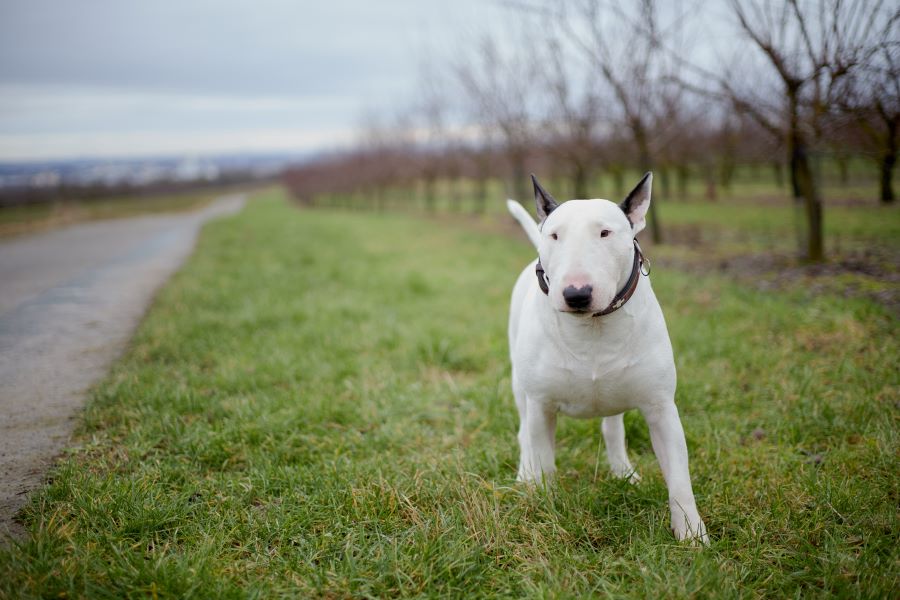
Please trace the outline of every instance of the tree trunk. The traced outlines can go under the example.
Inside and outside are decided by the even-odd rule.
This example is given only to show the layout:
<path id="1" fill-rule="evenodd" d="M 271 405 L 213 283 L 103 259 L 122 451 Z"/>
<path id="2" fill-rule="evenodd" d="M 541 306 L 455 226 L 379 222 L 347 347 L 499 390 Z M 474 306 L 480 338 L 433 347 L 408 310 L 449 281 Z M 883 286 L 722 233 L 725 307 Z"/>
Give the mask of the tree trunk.
<path id="1" fill-rule="evenodd" d="M 717 183 L 714 165 L 710 161 L 704 167 L 706 190 L 705 195 L 707 200 L 714 203 L 717 199 Z"/>
<path id="2" fill-rule="evenodd" d="M 635 127 L 633 130 L 634 136 L 638 146 L 641 165 L 641 170 L 652 170 L 653 166 L 646 134 L 642 127 Z M 653 242 L 657 244 L 663 241 L 661 225 L 659 221 L 657 206 L 658 202 L 651 200 L 649 208 L 651 238 Z"/>
<path id="3" fill-rule="evenodd" d="M 613 179 L 616 197 L 624 199 L 625 193 L 624 175 L 623 170 L 618 164 L 610 168 L 610 172 Z"/>
<path id="4" fill-rule="evenodd" d="M 490 163 L 488 158 L 483 155 L 479 155 L 477 162 L 477 179 L 475 212 L 479 214 L 484 214 L 488 197 L 488 182 L 490 175 Z"/>
<path id="5" fill-rule="evenodd" d="M 835 159 L 838 168 L 839 180 L 840 187 L 845 187 L 849 184 L 848 161 L 848 157 L 843 154 L 838 154 Z"/>
<path id="6" fill-rule="evenodd" d="M 451 201 L 454 212 L 462 212 L 462 199 L 463 195 L 461 190 L 462 180 L 456 172 L 450 173 L 450 178 L 448 184 L 450 188 L 450 193 Z"/>
<path id="7" fill-rule="evenodd" d="M 882 203 L 888 204 L 893 203 L 895 197 L 892 183 L 893 169 L 896 163 L 897 157 L 896 149 L 893 153 L 886 153 L 883 157 L 881 164 L 880 191 L 880 198 Z"/>
<path id="8" fill-rule="evenodd" d="M 548 179 L 549 185 L 551 187 L 548 188 L 557 199 L 562 198 L 575 198 L 569 192 L 569 178 L 565 175 L 554 175 Z"/>
<path id="9" fill-rule="evenodd" d="M 790 180 L 792 192 L 792 196 L 796 199 L 802 198 L 802 194 L 797 177 L 798 167 L 795 160 L 793 152 L 789 151 L 790 155 L 789 166 Z"/>
<path id="10" fill-rule="evenodd" d="M 688 201 L 688 192 L 690 173 L 689 167 L 685 164 L 677 166 L 677 176 L 678 196 L 683 201 Z"/>
<path id="11" fill-rule="evenodd" d="M 576 162 L 572 175 L 573 197 L 577 199 L 585 199 L 589 198 L 588 193 L 588 175 L 587 170 L 584 165 L 579 162 Z"/>
<path id="12" fill-rule="evenodd" d="M 776 160 L 772 162 L 772 167 L 775 181 L 778 188 L 782 188 L 784 185 L 783 166 L 781 160 Z"/>
<path id="13" fill-rule="evenodd" d="M 406 195 L 407 199 L 406 204 L 406 209 L 411 210 L 415 207 L 416 203 L 416 184 L 415 180 L 412 180 L 406 184 Z"/>
<path id="14" fill-rule="evenodd" d="M 897 131 L 900 124 L 900 119 L 895 119 L 887 123 L 888 129 L 887 144 L 880 166 L 880 198 L 882 203 L 888 204 L 893 203 L 895 197 L 892 183 L 893 171 L 897 161 L 898 148 L 897 145 Z"/>
<path id="15" fill-rule="evenodd" d="M 707 178 L 705 194 L 706 199 L 711 202 L 717 202 L 717 187 L 716 182 L 714 177 Z"/>
<path id="16" fill-rule="evenodd" d="M 660 180 L 661 197 L 667 200 L 672 197 L 671 193 L 670 176 L 669 170 L 667 166 L 663 166 L 659 168 Z"/>
<path id="17" fill-rule="evenodd" d="M 473 209 L 474 214 L 484 214 L 487 198 L 487 177 L 485 176 L 479 175 L 476 183 L 475 202 Z"/>
<path id="18" fill-rule="evenodd" d="M 449 207 L 452 212 L 462 212 L 463 193 L 461 189 L 462 181 L 460 166 L 455 156 L 447 156 L 444 163 L 444 173 L 443 186 L 445 190 L 445 194 L 448 199 Z"/>
<path id="19" fill-rule="evenodd" d="M 728 154 L 724 155 L 719 168 L 719 181 L 721 186 L 726 192 L 726 196 L 729 194 L 734 174 L 735 166 L 733 158 Z"/>
<path id="20" fill-rule="evenodd" d="M 509 159 L 512 173 L 512 188 L 514 191 L 515 199 L 520 202 L 526 202 L 531 196 L 528 191 L 528 184 L 525 165 L 525 154 L 519 151 L 514 151 L 509 155 Z"/>
<path id="21" fill-rule="evenodd" d="M 792 137 L 792 164 L 796 169 L 793 177 L 800 191 L 803 202 L 807 228 L 806 235 L 806 257 L 813 262 L 820 262 L 824 260 L 823 219 L 823 209 L 818 188 L 802 135 L 795 131 Z"/>
<path id="22" fill-rule="evenodd" d="M 814 263 L 824 261 L 823 218 L 823 209 L 819 190 L 800 123 L 798 107 L 798 84 L 787 89 L 789 109 L 788 147 L 795 201 L 802 201 L 803 209 L 806 221 L 806 235 L 805 244 L 806 258 Z M 801 235 L 800 243 L 804 242 Z"/>
<path id="23" fill-rule="evenodd" d="M 426 174 L 424 181 L 424 198 L 426 211 L 430 212 L 434 212 L 435 206 L 435 178 L 430 174 Z"/>

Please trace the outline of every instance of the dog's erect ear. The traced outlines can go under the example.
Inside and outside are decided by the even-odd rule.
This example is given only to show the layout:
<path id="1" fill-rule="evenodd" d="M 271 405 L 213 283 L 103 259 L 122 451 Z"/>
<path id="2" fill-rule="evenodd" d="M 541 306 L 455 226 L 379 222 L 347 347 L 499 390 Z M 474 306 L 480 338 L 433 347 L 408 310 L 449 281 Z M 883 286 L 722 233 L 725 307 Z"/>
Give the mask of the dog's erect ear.
<path id="1" fill-rule="evenodd" d="M 549 214 L 559 206 L 555 200 L 539 183 L 534 174 L 532 174 L 531 177 L 533 182 L 537 214 L 540 221 L 546 219 Z"/>
<path id="2" fill-rule="evenodd" d="M 633 231 L 635 235 L 644 229 L 646 224 L 645 217 L 651 201 L 652 173 L 648 171 L 620 205 L 620 207 L 632 225 Z"/>

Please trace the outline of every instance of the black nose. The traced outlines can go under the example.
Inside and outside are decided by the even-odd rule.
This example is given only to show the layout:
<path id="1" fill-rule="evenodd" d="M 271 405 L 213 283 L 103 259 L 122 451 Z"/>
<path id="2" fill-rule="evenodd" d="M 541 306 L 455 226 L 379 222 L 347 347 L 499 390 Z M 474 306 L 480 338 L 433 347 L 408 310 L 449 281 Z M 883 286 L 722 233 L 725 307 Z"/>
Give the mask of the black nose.
<path id="1" fill-rule="evenodd" d="M 587 285 L 576 289 L 575 287 L 570 285 L 563 290 L 563 296 L 567 305 L 572 308 L 579 309 L 587 307 L 591 303 L 592 285 Z"/>

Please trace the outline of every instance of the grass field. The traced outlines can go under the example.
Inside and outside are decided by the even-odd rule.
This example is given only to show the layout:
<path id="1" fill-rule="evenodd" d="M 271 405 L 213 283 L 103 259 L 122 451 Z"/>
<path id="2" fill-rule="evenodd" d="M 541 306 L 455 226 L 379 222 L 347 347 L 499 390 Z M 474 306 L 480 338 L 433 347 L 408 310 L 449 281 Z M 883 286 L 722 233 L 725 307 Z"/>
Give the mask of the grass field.
<path id="1" fill-rule="evenodd" d="M 679 371 L 678 402 L 687 434 L 695 493 L 713 542 L 705 549 L 678 545 L 668 530 L 666 491 L 640 416 L 626 415 L 630 452 L 645 480 L 636 487 L 611 478 L 605 468 L 598 422 L 560 419 L 557 485 L 532 491 L 515 485 L 516 415 L 509 388 L 505 324 L 509 291 L 520 268 L 534 256 L 526 242 L 453 223 L 397 215 L 295 210 L 275 191 L 251 203 L 241 215 L 207 226 L 195 255 L 158 298 L 124 359 L 94 392 L 78 441 L 22 516 L 30 535 L 0 554 L 0 597 L 579 597 L 610 594 L 620 597 L 892 597 L 900 585 L 900 427 L 897 320 L 868 301 L 811 295 L 802 288 L 770 295 L 718 278 L 656 267 L 652 279 L 669 324 Z"/>

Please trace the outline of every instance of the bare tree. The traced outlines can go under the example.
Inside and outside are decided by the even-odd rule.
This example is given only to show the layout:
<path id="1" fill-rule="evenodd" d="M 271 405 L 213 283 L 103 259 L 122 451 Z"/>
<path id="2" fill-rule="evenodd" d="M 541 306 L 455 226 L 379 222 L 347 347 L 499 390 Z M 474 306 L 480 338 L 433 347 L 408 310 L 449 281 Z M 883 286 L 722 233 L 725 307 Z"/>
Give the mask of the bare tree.
<path id="1" fill-rule="evenodd" d="M 812 154 L 823 135 L 824 117 L 832 110 L 840 83 L 865 61 L 872 52 L 872 32 L 878 29 L 879 18 L 883 16 L 883 2 L 862 0 L 851 2 L 832 0 L 770 2 L 766 0 L 729 0 L 738 29 L 751 43 L 778 83 L 774 94 L 757 80 L 740 88 L 737 78 L 719 74 L 713 76 L 719 87 L 719 92 L 737 109 L 753 118 L 762 128 L 786 142 L 794 197 L 803 202 L 807 227 L 805 243 L 807 258 L 816 262 L 824 259 L 823 210 L 820 187 L 815 174 Z"/>
<path id="2" fill-rule="evenodd" d="M 574 198 L 589 198 L 588 184 L 591 176 L 598 163 L 600 150 L 597 140 L 598 127 L 605 116 L 603 112 L 604 103 L 596 81 L 589 76 L 591 70 L 584 68 L 571 55 L 567 55 L 567 49 L 556 36 L 548 33 L 544 49 L 546 59 L 542 61 L 541 78 L 546 83 L 550 107 L 548 111 L 548 130 L 554 133 L 550 142 L 550 149 L 562 159 L 570 173 Z"/>
<path id="3" fill-rule="evenodd" d="M 503 53 L 496 40 L 485 36 L 474 48 L 474 52 L 457 60 L 454 66 L 456 76 L 470 100 L 471 112 L 484 130 L 490 130 L 490 138 L 494 131 L 502 141 L 502 147 L 510 167 L 513 193 L 520 199 L 528 196 L 526 162 L 533 142 L 534 106 L 538 95 L 535 89 L 536 73 L 534 57 L 527 46 L 514 52 Z"/>
<path id="4" fill-rule="evenodd" d="M 437 182 L 445 159 L 443 155 L 449 138 L 447 130 L 447 113 L 449 108 L 436 77 L 436 70 L 427 65 L 421 65 L 419 76 L 419 102 L 412 112 L 423 122 L 423 147 L 420 152 L 418 161 L 424 189 L 424 199 L 426 210 L 431 212 L 435 210 Z"/>
<path id="5" fill-rule="evenodd" d="M 680 16 L 663 26 L 656 0 L 642 0 L 636 3 L 609 2 L 602 0 L 582 0 L 563 4 L 559 8 L 559 19 L 569 38 L 583 51 L 590 61 L 593 73 L 609 88 L 613 105 L 618 111 L 617 120 L 629 133 L 636 150 L 640 170 L 653 169 L 661 146 L 665 145 L 671 132 L 665 132 L 672 123 L 665 116 L 671 116 L 683 92 L 673 81 L 673 71 L 679 67 L 664 50 L 663 40 L 669 40 L 678 29 Z M 661 242 L 662 232 L 655 202 L 651 207 L 651 233 L 654 241 Z"/>
<path id="6" fill-rule="evenodd" d="M 376 209 L 381 210 L 388 208 L 393 188 L 399 183 L 409 179 L 409 157 L 415 155 L 415 138 L 412 125 L 407 115 L 400 113 L 393 117 L 388 117 L 372 112 L 363 114 L 358 144 L 357 160 L 359 171 L 352 176 L 363 188 L 369 199 L 363 201 L 363 205 L 373 202 Z"/>
<path id="7" fill-rule="evenodd" d="M 893 184 L 893 174 L 898 158 L 900 127 L 900 43 L 897 33 L 899 18 L 894 18 L 886 28 L 883 42 L 864 67 L 858 70 L 855 76 L 849 79 L 841 93 L 841 107 L 845 114 L 849 114 L 857 125 L 871 148 L 879 167 L 880 200 L 884 203 L 892 203 L 895 199 Z"/>
<path id="8" fill-rule="evenodd" d="M 878 82 L 873 88 L 877 90 L 877 95 L 873 98 L 872 107 L 879 118 L 882 131 L 881 139 L 883 151 L 880 163 L 880 197 L 883 202 L 890 203 L 895 200 L 892 179 L 898 156 L 898 129 L 900 129 L 900 59 L 897 55 L 896 48 L 884 48 L 885 66 L 882 77 L 878 78 Z"/>

